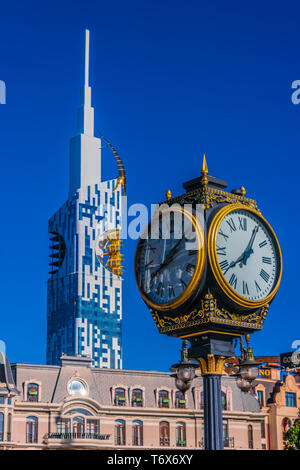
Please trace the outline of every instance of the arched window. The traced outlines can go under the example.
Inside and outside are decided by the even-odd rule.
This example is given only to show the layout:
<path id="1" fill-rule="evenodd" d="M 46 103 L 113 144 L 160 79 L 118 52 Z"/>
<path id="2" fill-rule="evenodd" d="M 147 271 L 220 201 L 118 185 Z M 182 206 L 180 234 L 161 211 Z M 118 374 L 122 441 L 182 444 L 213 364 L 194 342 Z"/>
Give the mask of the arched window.
<path id="1" fill-rule="evenodd" d="M 136 406 L 141 407 L 143 406 L 143 393 L 141 389 L 134 389 L 132 392 L 132 406 Z"/>
<path id="2" fill-rule="evenodd" d="M 34 402 L 38 402 L 39 394 L 39 385 L 35 383 L 29 383 L 27 386 L 27 401 Z"/>
<path id="3" fill-rule="evenodd" d="M 29 443 L 37 443 L 38 439 L 38 418 L 33 416 L 30 416 L 26 418 L 26 442 Z"/>
<path id="4" fill-rule="evenodd" d="M 176 424 L 176 445 L 179 446 L 186 446 L 186 427 L 185 423 L 179 422 L 177 423 Z"/>
<path id="5" fill-rule="evenodd" d="M 221 404 L 222 410 L 227 410 L 227 398 L 226 393 L 222 391 L 221 394 Z"/>
<path id="6" fill-rule="evenodd" d="M 170 403 L 169 396 L 169 392 L 165 390 L 161 390 L 160 392 L 159 390 L 158 404 L 160 408 L 169 408 L 169 401 Z"/>
<path id="7" fill-rule="evenodd" d="M 73 419 L 72 426 L 73 428 L 73 432 L 74 436 L 79 437 L 84 435 L 85 429 L 85 421 L 83 417 L 77 416 L 74 418 Z"/>
<path id="8" fill-rule="evenodd" d="M 116 388 L 115 391 L 115 405 L 119 406 L 123 406 L 126 404 L 125 389 L 123 388 Z"/>
<path id="9" fill-rule="evenodd" d="M 185 396 L 182 392 L 178 391 L 176 391 L 175 398 L 175 408 L 186 408 L 186 401 Z"/>
<path id="10" fill-rule="evenodd" d="M 115 444 L 118 445 L 126 445 L 125 425 L 125 421 L 123 420 L 117 420 L 115 423 Z"/>
<path id="11" fill-rule="evenodd" d="M 72 396 L 86 396 L 87 394 L 87 387 L 79 380 L 72 380 L 68 385 L 68 393 Z"/>
<path id="12" fill-rule="evenodd" d="M 135 420 L 137 421 L 133 421 L 132 425 L 133 435 L 133 445 L 138 446 L 142 446 L 143 444 L 143 424 L 141 421 Z"/>
<path id="13" fill-rule="evenodd" d="M 0 413 L 0 441 L 3 441 L 4 437 L 4 414 L 2 413 Z"/>
<path id="14" fill-rule="evenodd" d="M 168 446 L 170 445 L 169 430 L 169 423 L 165 421 L 163 421 L 159 423 L 159 432 L 160 442 L 160 446 Z"/>
<path id="15" fill-rule="evenodd" d="M 252 425 L 248 425 L 248 445 L 249 449 L 253 449 L 253 429 Z"/>

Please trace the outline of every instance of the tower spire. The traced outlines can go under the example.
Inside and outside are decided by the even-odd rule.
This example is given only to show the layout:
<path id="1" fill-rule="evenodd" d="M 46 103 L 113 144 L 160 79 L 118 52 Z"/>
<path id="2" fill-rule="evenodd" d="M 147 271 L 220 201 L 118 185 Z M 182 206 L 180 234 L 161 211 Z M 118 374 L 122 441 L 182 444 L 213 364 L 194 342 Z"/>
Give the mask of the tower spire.
<path id="1" fill-rule="evenodd" d="M 85 32 L 85 58 L 84 77 L 84 86 L 87 87 L 89 86 L 89 41 L 90 31 L 86 29 Z"/>
<path id="2" fill-rule="evenodd" d="M 77 115 L 77 134 L 70 140 L 70 183 L 69 196 L 73 197 L 74 193 L 80 188 L 90 185 L 99 184 L 101 181 L 101 139 L 94 137 L 94 109 L 91 104 L 91 88 L 89 85 L 89 63 L 90 41 L 90 31 L 86 28 L 85 33 L 84 62 L 82 77 L 83 83 L 80 92 L 80 106 Z"/>
<path id="3" fill-rule="evenodd" d="M 80 107 L 78 111 L 78 132 L 85 135 L 94 136 L 94 110 L 91 104 L 91 88 L 89 85 L 89 44 L 90 32 L 87 28 L 85 31 L 85 49 L 84 72 L 84 76 L 83 85 L 81 88 L 81 92 Z"/>

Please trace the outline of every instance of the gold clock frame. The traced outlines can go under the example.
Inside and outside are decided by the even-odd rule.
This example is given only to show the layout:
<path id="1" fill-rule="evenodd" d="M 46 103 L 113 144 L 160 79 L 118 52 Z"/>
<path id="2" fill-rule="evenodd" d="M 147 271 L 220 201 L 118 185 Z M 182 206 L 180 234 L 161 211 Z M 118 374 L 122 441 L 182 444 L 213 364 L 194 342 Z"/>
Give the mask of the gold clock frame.
<path id="1" fill-rule="evenodd" d="M 245 207 L 245 205 L 237 203 L 235 204 L 228 205 L 219 210 L 215 216 L 210 226 L 208 234 L 208 254 L 211 268 L 214 276 L 219 286 L 229 299 L 235 303 L 240 307 L 251 309 L 259 308 L 269 304 L 275 295 L 279 287 L 282 274 L 282 256 L 279 243 L 274 231 L 270 225 L 262 215 L 255 209 L 251 207 Z M 233 290 L 223 274 L 218 262 L 216 246 L 216 240 L 220 224 L 224 217 L 235 210 L 241 210 L 254 213 L 267 227 L 274 239 L 279 257 L 280 269 L 276 283 L 272 291 L 268 296 L 261 300 L 256 301 L 247 299 L 238 294 Z"/>
<path id="2" fill-rule="evenodd" d="M 140 294 L 147 305 L 151 308 L 160 311 L 167 311 L 174 310 L 184 304 L 191 296 L 201 279 L 206 261 L 206 248 L 204 230 L 199 220 L 193 212 L 186 208 L 181 206 L 182 207 L 170 207 L 159 210 L 157 214 L 153 214 L 156 216 L 168 211 L 173 212 L 181 212 L 192 224 L 196 235 L 198 248 L 197 263 L 196 261 L 195 271 L 191 280 L 184 292 L 176 299 L 174 301 L 163 304 L 164 305 L 157 304 L 149 300 L 141 290 L 137 278 L 136 281 Z M 139 246 L 143 238 L 142 234 L 137 246 L 135 256 L 135 267 L 137 264 L 137 254 L 139 250 Z M 144 234 L 148 229 L 153 220 L 154 216 L 144 231 Z M 135 277 L 136 275 L 136 268 L 135 270 Z"/>

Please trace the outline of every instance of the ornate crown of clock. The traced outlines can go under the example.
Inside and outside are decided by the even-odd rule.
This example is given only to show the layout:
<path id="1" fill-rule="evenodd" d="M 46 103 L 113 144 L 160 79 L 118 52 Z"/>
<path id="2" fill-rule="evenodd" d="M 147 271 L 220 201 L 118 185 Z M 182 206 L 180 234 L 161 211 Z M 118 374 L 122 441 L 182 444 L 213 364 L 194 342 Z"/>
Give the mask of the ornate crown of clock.
<path id="1" fill-rule="evenodd" d="M 166 194 L 166 201 L 160 204 L 137 246 L 135 258 L 135 275 L 140 294 L 149 308 L 160 333 L 183 338 L 189 338 L 207 333 L 216 337 L 226 334 L 230 337 L 236 337 L 262 329 L 269 307 L 279 287 L 282 270 L 282 259 L 280 247 L 274 231 L 261 214 L 254 200 L 245 197 L 246 189 L 234 190 L 230 193 L 225 190 L 227 183 L 208 174 L 206 162 L 204 155 L 201 176 L 184 184 L 185 194 L 173 199 L 170 190 Z"/>

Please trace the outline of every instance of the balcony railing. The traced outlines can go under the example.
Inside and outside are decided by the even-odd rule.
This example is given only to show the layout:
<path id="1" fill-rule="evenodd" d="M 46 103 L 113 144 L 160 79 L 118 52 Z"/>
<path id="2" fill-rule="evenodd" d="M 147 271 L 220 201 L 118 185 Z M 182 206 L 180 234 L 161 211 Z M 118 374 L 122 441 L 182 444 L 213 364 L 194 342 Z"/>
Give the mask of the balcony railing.
<path id="1" fill-rule="evenodd" d="M 234 437 L 224 437 L 224 449 L 229 448 L 234 448 Z M 203 449 L 205 448 L 204 439 L 203 437 L 199 442 L 199 447 Z"/>
<path id="2" fill-rule="evenodd" d="M 27 433 L 26 436 L 26 442 L 29 443 L 37 443 L 38 441 L 38 439 L 37 434 Z"/>
<path id="3" fill-rule="evenodd" d="M 87 433 L 86 433 L 48 433 L 45 437 L 45 438 L 50 439 L 71 440 L 75 439 L 82 439 L 107 440 L 110 438 L 110 434 Z"/>
<path id="4" fill-rule="evenodd" d="M 225 437 L 224 440 L 224 448 L 234 448 L 234 437 Z"/>
<path id="5" fill-rule="evenodd" d="M 160 438 L 160 446 L 168 446 L 170 445 L 170 441 L 169 438 Z"/>
<path id="6" fill-rule="evenodd" d="M 115 405 L 118 406 L 125 406 L 126 404 L 126 398 L 124 397 L 115 397 Z"/>

